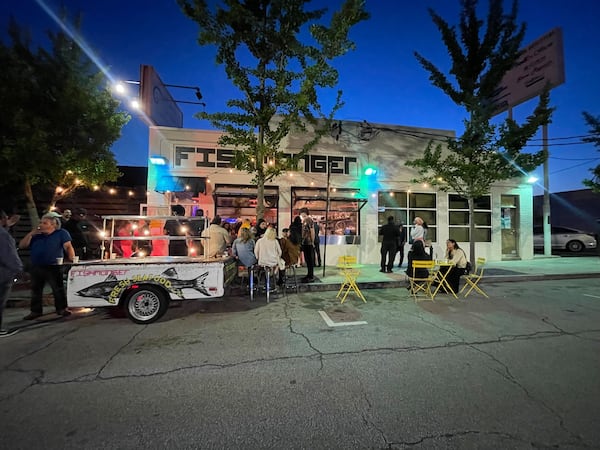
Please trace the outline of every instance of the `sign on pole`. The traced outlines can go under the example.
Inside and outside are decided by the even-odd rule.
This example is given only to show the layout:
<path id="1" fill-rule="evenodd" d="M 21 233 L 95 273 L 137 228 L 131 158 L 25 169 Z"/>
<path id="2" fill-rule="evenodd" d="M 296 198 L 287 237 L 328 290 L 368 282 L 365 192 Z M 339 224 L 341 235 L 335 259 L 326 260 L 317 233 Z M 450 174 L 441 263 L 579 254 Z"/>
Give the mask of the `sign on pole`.
<path id="1" fill-rule="evenodd" d="M 523 49 L 521 56 L 514 67 L 506 73 L 496 91 L 492 101 L 496 108 L 493 113 L 497 114 L 537 96 L 541 94 L 548 83 L 551 89 L 565 82 L 563 44 L 561 28 L 556 27 Z"/>

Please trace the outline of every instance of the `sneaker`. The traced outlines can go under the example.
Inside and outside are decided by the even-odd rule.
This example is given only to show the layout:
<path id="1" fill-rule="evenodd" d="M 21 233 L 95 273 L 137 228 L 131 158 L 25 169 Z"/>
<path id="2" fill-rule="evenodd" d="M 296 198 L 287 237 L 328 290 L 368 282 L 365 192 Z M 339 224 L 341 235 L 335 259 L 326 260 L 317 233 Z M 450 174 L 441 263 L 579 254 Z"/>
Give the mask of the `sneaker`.
<path id="1" fill-rule="evenodd" d="M 33 320 L 37 318 L 42 316 L 42 313 L 32 312 L 31 313 L 24 317 L 23 316 L 23 320 Z"/>
<path id="2" fill-rule="evenodd" d="M 57 310 L 56 314 L 63 317 L 67 317 L 71 315 L 73 313 L 67 309 Z"/>
<path id="3" fill-rule="evenodd" d="M 7 330 L 3 329 L 1 330 L 0 331 L 0 337 L 7 337 L 11 336 L 15 334 L 19 331 L 19 329 Z"/>
<path id="4" fill-rule="evenodd" d="M 383 269 L 380 269 L 379 272 L 383 273 L 387 272 Z"/>

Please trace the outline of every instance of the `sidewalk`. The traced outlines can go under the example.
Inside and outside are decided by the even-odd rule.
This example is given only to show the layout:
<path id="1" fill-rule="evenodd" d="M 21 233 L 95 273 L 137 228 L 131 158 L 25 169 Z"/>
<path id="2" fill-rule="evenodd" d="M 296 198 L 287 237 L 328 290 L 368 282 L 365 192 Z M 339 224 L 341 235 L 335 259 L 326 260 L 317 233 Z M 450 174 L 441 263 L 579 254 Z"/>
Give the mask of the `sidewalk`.
<path id="1" fill-rule="evenodd" d="M 499 261 L 487 262 L 482 283 L 492 283 L 518 281 L 534 281 L 554 279 L 593 278 L 600 277 L 600 257 L 596 256 L 573 257 L 547 256 L 539 255 L 532 260 Z M 406 285 L 406 264 L 401 268 L 394 267 L 392 274 L 378 272 L 380 267 L 376 265 L 365 265 L 360 268 L 361 273 L 358 278 L 358 284 L 361 289 L 380 289 L 402 287 Z M 327 266 L 323 277 L 323 267 L 314 267 L 315 282 L 307 284 L 300 284 L 300 292 L 338 290 L 343 279 L 338 268 Z M 24 286 L 15 285 L 6 306 L 23 306 L 24 301 L 28 306 L 30 291 Z M 298 281 L 306 275 L 306 267 L 296 269 Z M 51 292 L 47 286 L 44 292 L 49 294 Z"/>

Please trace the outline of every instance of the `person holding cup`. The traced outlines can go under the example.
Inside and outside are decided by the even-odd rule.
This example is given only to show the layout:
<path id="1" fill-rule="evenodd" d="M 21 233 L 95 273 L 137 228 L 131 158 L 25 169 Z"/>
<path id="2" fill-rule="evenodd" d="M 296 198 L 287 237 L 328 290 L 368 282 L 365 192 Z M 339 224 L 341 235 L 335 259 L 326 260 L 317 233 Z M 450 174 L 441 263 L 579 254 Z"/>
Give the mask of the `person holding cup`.
<path id="1" fill-rule="evenodd" d="M 70 234 L 61 228 L 60 216 L 53 213 L 49 213 L 42 216 L 39 226 L 23 237 L 19 243 L 19 249 L 30 248 L 31 265 L 30 269 L 31 281 L 31 301 L 30 312 L 23 320 L 32 320 L 40 317 L 43 313 L 42 297 L 44 285 L 48 282 L 52 290 L 56 312 L 59 316 L 68 317 L 71 313 L 67 308 L 67 300 L 63 280 L 63 269 L 61 265 L 66 254 L 68 260 L 73 261 L 75 254 Z"/>

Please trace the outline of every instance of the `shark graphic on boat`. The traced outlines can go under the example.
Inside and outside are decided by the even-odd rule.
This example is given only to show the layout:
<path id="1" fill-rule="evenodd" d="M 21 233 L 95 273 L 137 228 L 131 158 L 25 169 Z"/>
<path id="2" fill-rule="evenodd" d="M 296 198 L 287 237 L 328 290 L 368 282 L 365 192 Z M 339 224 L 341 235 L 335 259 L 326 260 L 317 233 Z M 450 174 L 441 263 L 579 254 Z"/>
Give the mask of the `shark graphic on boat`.
<path id="1" fill-rule="evenodd" d="M 211 296 L 205 285 L 209 272 L 207 271 L 195 278 L 187 280 L 180 279 L 175 268 L 171 267 L 160 274 L 158 278 L 162 278 L 168 282 L 164 286 L 171 292 L 182 298 L 183 298 L 183 289 L 192 289 L 208 297 Z M 124 282 L 128 285 L 145 281 L 150 281 L 151 278 L 141 280 L 134 277 L 130 279 L 125 278 L 120 280 L 113 274 L 109 274 L 105 280 L 94 284 L 76 292 L 77 295 L 84 297 L 101 298 L 108 301 L 113 291 L 120 283 Z"/>

